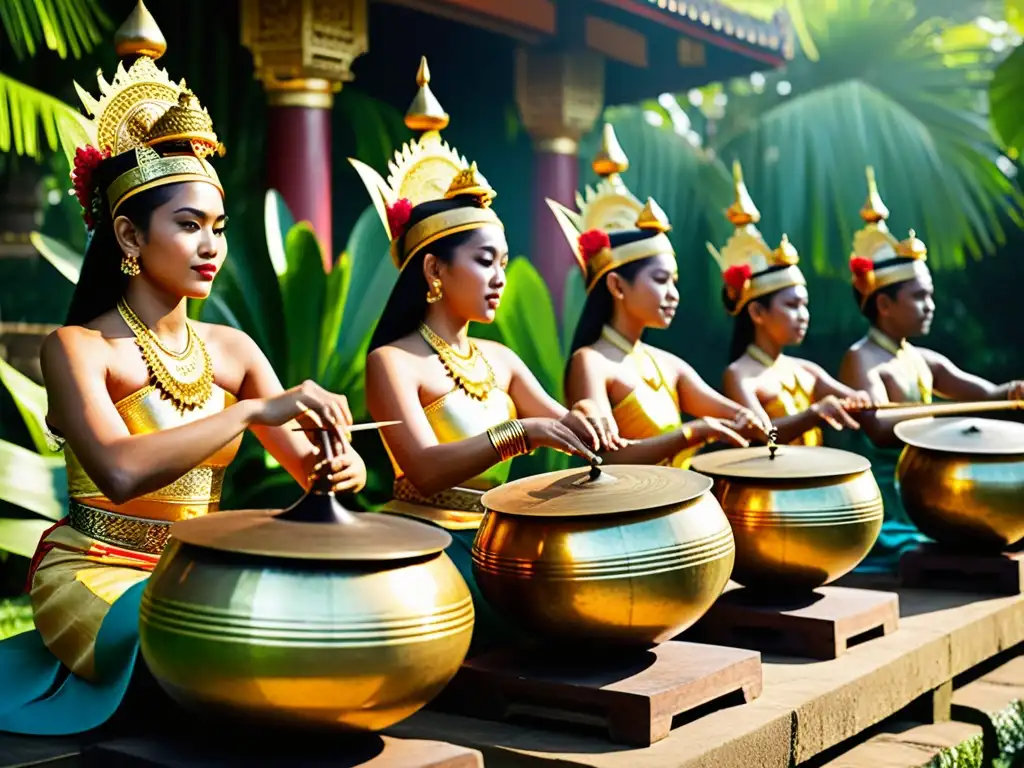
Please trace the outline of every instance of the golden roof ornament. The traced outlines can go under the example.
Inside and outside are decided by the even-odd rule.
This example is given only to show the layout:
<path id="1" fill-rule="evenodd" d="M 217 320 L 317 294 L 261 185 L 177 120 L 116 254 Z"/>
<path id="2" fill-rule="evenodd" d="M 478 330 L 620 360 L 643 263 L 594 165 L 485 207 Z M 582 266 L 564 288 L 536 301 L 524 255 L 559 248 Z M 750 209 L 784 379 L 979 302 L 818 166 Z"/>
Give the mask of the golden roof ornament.
<path id="1" fill-rule="evenodd" d="M 914 229 L 909 229 L 908 238 L 902 241 L 896 246 L 895 251 L 897 256 L 905 258 L 911 258 L 917 260 L 922 260 L 926 259 L 927 253 L 927 248 L 924 242 L 917 237 Z"/>
<path id="2" fill-rule="evenodd" d="M 116 32 L 114 38 L 115 50 L 120 58 L 125 59 L 135 56 L 144 56 L 154 60 L 158 59 L 165 53 L 167 46 L 166 40 L 152 15 L 141 0 L 139 0 L 129 16 Z"/>
<path id="3" fill-rule="evenodd" d="M 179 95 L 178 102 L 168 110 L 154 124 L 147 134 L 147 143 L 152 146 L 171 141 L 189 141 L 197 157 L 203 158 L 215 153 L 224 156 L 224 146 L 218 140 L 213 130 L 212 121 L 206 109 L 202 107 L 193 92 L 185 88 Z"/>
<path id="4" fill-rule="evenodd" d="M 597 175 L 603 178 L 623 173 L 629 168 L 629 162 L 616 137 L 613 126 L 609 123 L 604 123 L 602 130 L 602 140 L 599 148 L 592 162 L 592 168 Z"/>
<path id="5" fill-rule="evenodd" d="M 445 194 L 446 200 L 462 195 L 472 195 L 480 199 L 482 207 L 488 207 L 493 199 L 497 194 L 483 176 L 479 172 L 475 161 L 470 164 L 469 168 L 463 170 L 456 174 Z"/>
<path id="6" fill-rule="evenodd" d="M 444 129 L 449 123 L 450 118 L 432 92 L 429 87 L 430 73 L 426 57 L 422 56 L 417 74 L 416 81 L 419 89 L 405 116 L 405 123 L 410 130 L 423 131 L 439 131 Z"/>

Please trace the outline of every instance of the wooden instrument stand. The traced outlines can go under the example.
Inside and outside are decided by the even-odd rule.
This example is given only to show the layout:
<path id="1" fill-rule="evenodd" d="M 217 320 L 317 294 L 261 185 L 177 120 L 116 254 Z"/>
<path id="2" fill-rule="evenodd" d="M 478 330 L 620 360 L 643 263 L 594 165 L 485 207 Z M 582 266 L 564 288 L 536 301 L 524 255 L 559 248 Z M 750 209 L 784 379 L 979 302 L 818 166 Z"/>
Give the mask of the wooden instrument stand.
<path id="1" fill-rule="evenodd" d="M 706 642 L 752 649 L 783 655 L 825 660 L 837 658 L 854 645 L 894 632 L 898 628 L 899 610 L 899 596 L 891 592 L 825 586 L 789 600 L 774 600 L 757 596 L 742 588 L 726 591 L 686 636 Z"/>
<path id="2" fill-rule="evenodd" d="M 762 689 L 761 654 L 745 650 L 671 640 L 649 650 L 616 652 L 601 659 L 577 655 L 557 654 L 542 648 L 500 649 L 466 661 L 442 696 L 431 706 L 473 717 L 496 720 L 518 717 L 600 726 L 613 742 L 645 747 L 668 736 L 676 716 L 687 714 L 694 716 L 719 706 L 748 702 L 758 697 Z"/>

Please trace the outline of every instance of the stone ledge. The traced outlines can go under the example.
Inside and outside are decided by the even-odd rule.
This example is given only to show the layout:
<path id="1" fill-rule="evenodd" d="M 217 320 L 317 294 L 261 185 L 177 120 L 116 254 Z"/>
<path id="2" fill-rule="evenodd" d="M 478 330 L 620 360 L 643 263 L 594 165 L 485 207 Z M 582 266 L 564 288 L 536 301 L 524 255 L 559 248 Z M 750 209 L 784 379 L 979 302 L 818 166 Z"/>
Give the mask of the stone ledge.
<path id="1" fill-rule="evenodd" d="M 982 730 L 978 725 L 956 722 L 946 722 L 937 724 L 919 725 L 897 733 L 885 733 L 879 734 L 856 746 L 842 755 L 824 764 L 820 768 L 927 768 L 933 760 L 949 749 L 957 747 L 967 740 L 981 735 Z"/>
<path id="2" fill-rule="evenodd" d="M 504 766 L 576 765 L 597 768 L 725 768 L 729 766 L 783 768 L 806 761 L 877 724 L 971 668 L 1024 641 L 1024 601 L 1014 597 L 995 597 L 957 593 L 898 589 L 901 611 L 900 628 L 894 633 L 857 646 L 838 659 L 822 662 L 765 655 L 763 696 L 750 703 L 718 711 L 675 728 L 667 738 L 643 749 L 625 749 L 589 734 L 491 722 L 424 711 L 391 729 L 392 734 L 416 738 L 442 738 L 482 750 L 484 757 Z"/>

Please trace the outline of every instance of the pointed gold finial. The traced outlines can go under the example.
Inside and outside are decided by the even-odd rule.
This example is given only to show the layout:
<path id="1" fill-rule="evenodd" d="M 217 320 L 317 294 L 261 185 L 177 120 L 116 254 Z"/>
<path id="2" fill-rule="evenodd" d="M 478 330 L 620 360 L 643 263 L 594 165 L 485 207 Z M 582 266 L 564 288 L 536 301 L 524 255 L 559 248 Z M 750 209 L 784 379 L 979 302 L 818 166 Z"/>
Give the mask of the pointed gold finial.
<path id="1" fill-rule="evenodd" d="M 909 229 L 908 238 L 902 241 L 896 246 L 895 251 L 896 255 L 904 258 L 923 259 L 927 257 L 927 248 L 924 242 L 918 238 L 914 229 Z"/>
<path id="2" fill-rule="evenodd" d="M 138 0 L 134 10 L 116 32 L 114 37 L 115 49 L 119 57 L 123 59 L 140 56 L 145 56 L 154 60 L 158 59 L 165 53 L 167 46 L 166 40 L 152 15 L 141 0 Z"/>
<path id="3" fill-rule="evenodd" d="M 860 211 L 861 218 L 867 223 L 871 224 L 886 220 L 889 215 L 889 211 L 880 197 L 877 187 L 874 170 L 872 166 L 867 166 L 866 171 L 868 191 L 867 199 L 864 205 Z"/>
<path id="4" fill-rule="evenodd" d="M 645 230 L 650 230 L 663 233 L 667 232 L 672 228 L 664 211 L 652 198 L 648 197 L 644 207 L 637 219 L 635 225 L 638 229 Z"/>
<path id="5" fill-rule="evenodd" d="M 465 169 L 456 174 L 444 196 L 447 200 L 462 195 L 471 195 L 477 198 L 480 202 L 481 207 L 489 207 L 496 193 L 483 176 L 479 172 L 475 160 Z"/>
<path id="6" fill-rule="evenodd" d="M 592 162 L 592 168 L 596 174 L 603 178 L 625 172 L 629 166 L 629 162 L 616 137 L 613 126 L 606 122 L 603 126 L 601 144 Z"/>
<path id="7" fill-rule="evenodd" d="M 416 79 L 419 89 L 405 116 L 405 123 L 411 130 L 420 131 L 440 131 L 448 125 L 450 119 L 429 87 L 430 73 L 426 57 L 422 56 Z"/>
<path id="8" fill-rule="evenodd" d="M 790 241 L 787 234 L 783 233 L 779 247 L 774 251 L 775 263 L 779 265 L 796 265 L 799 261 L 799 254 L 797 250 Z"/>
<path id="9" fill-rule="evenodd" d="M 726 217 L 737 228 L 753 223 L 757 223 L 760 219 L 760 214 L 748 192 L 743 179 L 742 169 L 739 161 L 735 160 L 733 164 L 733 170 L 735 194 L 735 199 L 733 203 L 726 211 Z"/>

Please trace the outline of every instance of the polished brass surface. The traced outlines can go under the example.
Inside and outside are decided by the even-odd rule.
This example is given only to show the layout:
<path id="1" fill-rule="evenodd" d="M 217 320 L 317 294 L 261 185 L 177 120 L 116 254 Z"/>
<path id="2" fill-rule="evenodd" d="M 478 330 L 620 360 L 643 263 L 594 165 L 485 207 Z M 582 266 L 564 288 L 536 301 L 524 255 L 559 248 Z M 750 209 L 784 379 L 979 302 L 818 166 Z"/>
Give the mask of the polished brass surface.
<path id="1" fill-rule="evenodd" d="M 449 533 L 407 518 L 392 515 L 356 513 L 336 524 L 320 525 L 281 519 L 281 510 L 247 510 L 225 512 L 185 521 L 172 527 L 170 536 L 185 543 L 242 554 L 316 560 L 351 560 L 382 561 L 430 554 L 442 551 L 452 541 Z"/>
<path id="2" fill-rule="evenodd" d="M 486 509 L 507 514 L 538 516 L 591 516 L 641 511 L 681 504 L 699 498 L 711 488 L 711 481 L 694 473 L 661 466 L 612 465 L 602 468 L 592 478 L 590 469 L 572 469 L 528 477 L 505 484 L 485 493 L 481 501 Z"/>
<path id="3" fill-rule="evenodd" d="M 373 731 L 381 730 L 413 714 L 439 693 L 458 669 L 469 648 L 475 613 L 467 585 L 445 553 L 373 563 L 256 558 L 191 545 L 172 539 L 144 592 L 140 615 L 140 648 L 150 670 L 168 693 L 180 703 L 191 708 L 295 724 Z"/>
<path id="4" fill-rule="evenodd" d="M 552 640 L 577 640 L 592 644 L 652 645 L 670 639 L 700 619 L 725 587 L 734 561 L 733 535 L 722 510 L 709 491 L 710 483 L 691 472 L 670 467 L 616 465 L 602 469 L 596 482 L 589 480 L 589 470 L 570 470 L 530 478 L 484 494 L 486 513 L 473 545 L 473 572 L 484 598 L 513 625 L 530 634 Z"/>
<path id="5" fill-rule="evenodd" d="M 805 446 L 781 446 L 772 460 L 766 447 L 717 451 L 694 458 L 693 469 L 714 479 L 714 493 L 731 524 L 736 544 L 736 561 L 732 578 L 746 587 L 767 592 L 803 591 L 827 584 L 852 570 L 868 554 L 880 531 L 883 518 L 883 501 L 867 460 L 855 454 L 826 448 Z"/>
<path id="6" fill-rule="evenodd" d="M 166 40 L 151 13 L 141 0 L 138 1 L 133 11 L 117 31 L 114 38 L 116 53 L 121 58 L 127 58 L 131 56 L 146 56 L 155 60 L 160 58 L 166 50 Z"/>
<path id="7" fill-rule="evenodd" d="M 1024 425 L 980 418 L 944 418 L 907 421 L 896 426 L 895 433 L 906 443 L 897 465 L 896 475 L 902 501 L 908 515 L 919 529 L 938 543 L 957 550 L 999 552 L 1024 540 Z"/>

